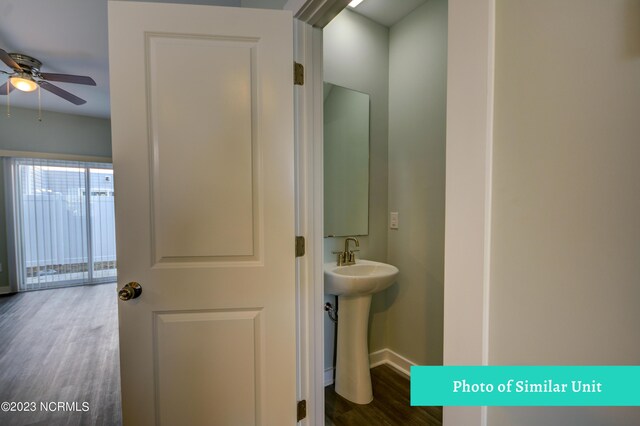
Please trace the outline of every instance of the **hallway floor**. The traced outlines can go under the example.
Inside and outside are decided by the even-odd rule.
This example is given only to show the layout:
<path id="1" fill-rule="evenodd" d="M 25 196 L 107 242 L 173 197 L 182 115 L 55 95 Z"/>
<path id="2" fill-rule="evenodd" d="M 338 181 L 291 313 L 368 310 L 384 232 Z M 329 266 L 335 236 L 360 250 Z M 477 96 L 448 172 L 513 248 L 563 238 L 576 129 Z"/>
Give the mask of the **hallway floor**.
<path id="1" fill-rule="evenodd" d="M 64 425 L 73 426 L 77 425 L 116 426 L 121 425 L 120 390 L 116 284 L 105 284 L 28 292 L 0 297 L 0 402 L 9 402 L 11 411 L 5 411 L 5 404 L 0 412 L 0 425 L 44 425 L 51 426 Z"/>
<path id="2" fill-rule="evenodd" d="M 364 405 L 355 404 L 343 398 L 336 393 L 333 385 L 325 387 L 325 426 L 397 426 L 401 425 L 428 426 L 442 426 L 442 407 L 410 407 L 410 386 L 409 379 L 388 366 L 382 365 L 371 370 L 374 399 L 370 404 Z"/>

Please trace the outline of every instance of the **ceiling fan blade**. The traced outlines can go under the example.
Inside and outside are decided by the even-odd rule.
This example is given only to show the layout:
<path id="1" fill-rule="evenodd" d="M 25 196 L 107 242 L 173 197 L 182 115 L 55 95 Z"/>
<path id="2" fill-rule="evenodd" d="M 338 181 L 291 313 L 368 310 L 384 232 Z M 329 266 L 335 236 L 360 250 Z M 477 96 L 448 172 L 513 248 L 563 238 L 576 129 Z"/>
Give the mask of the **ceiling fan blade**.
<path id="1" fill-rule="evenodd" d="M 47 73 L 40 73 L 41 77 L 46 80 L 51 81 L 71 83 L 87 85 L 96 86 L 96 82 L 90 77 L 86 76 L 81 76 L 65 74 Z"/>
<path id="2" fill-rule="evenodd" d="M 37 84 L 39 84 L 41 88 L 46 90 L 61 97 L 66 100 L 76 105 L 81 105 L 86 103 L 86 101 L 70 93 L 65 90 L 58 87 L 46 81 L 41 81 Z"/>
<path id="3" fill-rule="evenodd" d="M 7 52 L 2 49 L 0 49 L 0 60 L 1 60 L 9 67 L 15 70 L 19 71 L 23 71 L 23 70 L 19 64 L 15 62 Z"/>
<path id="4" fill-rule="evenodd" d="M 7 95 L 7 84 L 9 87 L 9 92 L 11 92 L 14 88 L 12 84 L 11 84 L 7 81 L 6 83 L 1 86 L 0 87 L 0 95 Z"/>

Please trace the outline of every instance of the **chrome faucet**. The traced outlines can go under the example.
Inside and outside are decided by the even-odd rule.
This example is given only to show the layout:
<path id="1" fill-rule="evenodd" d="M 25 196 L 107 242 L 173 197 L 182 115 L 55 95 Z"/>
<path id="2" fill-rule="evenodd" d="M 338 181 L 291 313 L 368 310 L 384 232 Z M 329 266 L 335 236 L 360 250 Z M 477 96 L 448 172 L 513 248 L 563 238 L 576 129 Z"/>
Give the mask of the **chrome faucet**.
<path id="1" fill-rule="evenodd" d="M 333 251 L 332 253 L 337 255 L 337 265 L 340 266 L 351 265 L 355 264 L 355 252 L 360 250 L 349 250 L 349 242 L 352 241 L 354 242 L 356 247 L 359 247 L 359 242 L 357 238 L 353 237 L 346 237 L 345 242 L 344 251 Z"/>

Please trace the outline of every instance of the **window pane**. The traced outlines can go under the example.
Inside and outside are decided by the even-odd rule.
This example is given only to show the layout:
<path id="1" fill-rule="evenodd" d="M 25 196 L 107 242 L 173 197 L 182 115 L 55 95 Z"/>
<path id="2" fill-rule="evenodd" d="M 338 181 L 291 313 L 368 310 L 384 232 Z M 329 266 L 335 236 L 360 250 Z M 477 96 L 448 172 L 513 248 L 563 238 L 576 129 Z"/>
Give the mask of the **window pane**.
<path id="1" fill-rule="evenodd" d="M 52 160 L 30 159 L 14 159 L 16 174 L 15 205 L 16 231 L 22 246 L 18 248 L 18 258 L 22 266 L 20 290 L 32 290 L 66 285 L 92 283 L 106 280 L 114 282 L 116 274 L 114 205 L 113 200 L 113 172 L 110 165 Z"/>
<path id="2" fill-rule="evenodd" d="M 104 169 L 90 168 L 90 185 L 91 191 L 90 200 L 93 259 L 93 266 L 94 278 L 115 277 L 117 272 L 116 264 L 114 201 L 113 170 Z"/>

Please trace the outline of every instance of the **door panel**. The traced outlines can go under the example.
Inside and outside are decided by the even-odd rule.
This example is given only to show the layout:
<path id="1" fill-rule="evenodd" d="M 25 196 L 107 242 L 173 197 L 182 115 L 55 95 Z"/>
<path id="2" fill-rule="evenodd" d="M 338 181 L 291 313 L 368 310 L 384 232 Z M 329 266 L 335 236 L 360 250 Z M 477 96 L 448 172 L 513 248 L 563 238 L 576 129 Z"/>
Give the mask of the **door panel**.
<path id="1" fill-rule="evenodd" d="M 144 288 L 140 297 L 119 303 L 123 416 L 125 425 L 280 425 L 295 424 L 295 267 L 294 246 L 292 21 L 290 12 L 184 5 L 109 2 L 109 21 L 113 156 L 116 181 L 116 214 L 120 286 L 137 280 Z"/>
<path id="2" fill-rule="evenodd" d="M 154 349 L 157 358 L 156 381 L 157 404 L 160 408 L 159 418 L 167 425 L 197 424 L 199 419 L 212 419 L 210 423 L 222 426 L 230 424 L 229 420 L 233 420 L 233 424 L 248 425 L 254 424 L 256 415 L 256 400 L 264 396 L 254 394 L 260 391 L 259 379 L 261 375 L 259 370 L 264 361 L 261 351 L 259 330 L 260 310 L 234 310 L 232 311 L 182 312 L 159 313 L 155 315 L 154 331 L 156 335 Z M 194 398 L 192 394 L 207 395 L 207 398 Z M 224 382 L 226 386 L 219 386 L 217 382 Z M 220 342 L 231 342 L 221 347 Z M 183 407 L 174 411 L 174 406 Z"/>
<path id="3" fill-rule="evenodd" d="M 256 131 L 254 118 L 257 100 L 252 90 L 256 83 L 255 59 L 258 40 L 243 38 L 221 38 L 203 36 L 147 34 L 148 73 L 149 72 L 153 170 L 154 231 L 156 263 L 189 258 L 194 262 L 229 256 L 254 256 L 254 230 L 253 210 L 259 211 L 254 203 L 257 197 L 253 176 L 259 181 L 252 159 L 260 140 L 253 141 L 252 136 Z M 199 68 L 185 75 L 183 67 L 162 66 L 170 63 L 189 64 L 196 60 Z M 184 215 L 184 210 L 199 205 L 197 210 Z M 176 108 L 175 104 L 188 106 Z"/>

